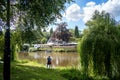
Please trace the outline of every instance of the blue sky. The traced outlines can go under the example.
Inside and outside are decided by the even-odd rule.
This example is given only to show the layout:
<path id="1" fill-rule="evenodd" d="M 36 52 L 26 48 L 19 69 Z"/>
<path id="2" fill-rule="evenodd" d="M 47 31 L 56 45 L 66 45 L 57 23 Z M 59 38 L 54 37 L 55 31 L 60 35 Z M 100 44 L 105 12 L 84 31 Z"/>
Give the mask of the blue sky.
<path id="1" fill-rule="evenodd" d="M 105 11 L 111 14 L 111 16 L 112 16 L 117 20 L 115 21 L 119 21 L 120 19 L 120 8 L 119 10 L 120 4 L 120 0 L 75 0 L 75 3 L 67 4 L 66 3 L 66 8 L 64 14 L 63 12 L 63 16 L 62 20 L 57 20 L 57 23 L 63 22 L 67 22 L 68 26 L 66 27 L 70 29 L 71 28 L 73 28 L 74 29 L 76 25 L 80 28 L 78 29 L 81 30 L 81 31 L 85 29 L 86 28 L 85 23 L 89 20 L 90 20 L 95 10 L 101 11 L 100 12 L 104 10 Z M 54 27 L 56 26 L 52 25 L 50 26 Z"/>

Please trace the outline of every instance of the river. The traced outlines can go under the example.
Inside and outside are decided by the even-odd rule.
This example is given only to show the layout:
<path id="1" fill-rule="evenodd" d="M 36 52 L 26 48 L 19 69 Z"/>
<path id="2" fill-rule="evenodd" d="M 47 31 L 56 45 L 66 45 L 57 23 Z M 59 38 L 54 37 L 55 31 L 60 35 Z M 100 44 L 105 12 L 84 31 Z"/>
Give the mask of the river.
<path id="1" fill-rule="evenodd" d="M 23 59 L 21 60 L 26 59 L 28 59 L 32 61 L 36 61 L 41 64 L 46 65 L 46 61 L 48 60 L 46 60 L 48 56 L 51 56 L 52 58 L 52 67 L 71 67 L 78 68 L 80 63 L 79 54 L 76 52 L 51 52 L 45 51 L 42 51 L 38 52 L 29 52 L 29 54 L 21 53 L 19 53 L 19 59 Z"/>

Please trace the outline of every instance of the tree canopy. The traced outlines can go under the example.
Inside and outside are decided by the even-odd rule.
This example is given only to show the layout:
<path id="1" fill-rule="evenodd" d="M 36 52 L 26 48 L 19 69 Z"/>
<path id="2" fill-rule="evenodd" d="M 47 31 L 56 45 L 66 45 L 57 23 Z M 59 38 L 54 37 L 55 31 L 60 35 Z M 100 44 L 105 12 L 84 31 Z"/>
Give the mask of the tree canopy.
<path id="1" fill-rule="evenodd" d="M 20 46 L 24 43 L 28 43 L 35 42 L 34 40 L 38 41 L 40 38 L 41 40 L 42 32 L 42 28 L 46 27 L 50 24 L 54 23 L 57 19 L 57 18 L 61 18 L 62 17 L 61 15 L 61 11 L 64 11 L 65 7 L 65 3 L 69 3 L 73 0 L 10 0 L 10 22 L 11 28 L 15 28 L 12 30 L 11 29 L 11 34 L 12 42 L 11 40 L 12 44 L 10 45 L 14 45 L 14 48 L 16 45 Z M 5 29 L 6 19 L 7 13 L 6 15 L 7 9 L 7 1 L 5 0 L 0 0 L 0 18 L 4 24 L 3 26 L 2 24 L 2 28 Z M 20 40 L 16 40 L 18 39 L 14 37 L 17 36 L 19 35 L 19 39 L 22 39 Z M 20 43 L 19 45 L 17 44 Z M 38 40 L 36 40 L 37 38 Z M 17 32 L 17 35 L 16 34 Z"/>
<path id="2" fill-rule="evenodd" d="M 65 7 L 65 3 L 69 3 L 74 0 L 48 0 L 50 1 L 46 0 L 11 0 L 10 3 L 10 19 L 11 19 L 10 21 L 12 25 L 11 26 L 15 25 L 13 26 L 18 29 L 15 30 L 18 31 L 22 31 L 21 33 L 25 34 L 28 37 L 23 37 L 27 39 L 23 39 L 26 41 L 24 42 L 31 42 L 27 40 L 32 37 L 28 35 L 28 32 L 29 34 L 28 29 L 32 35 L 33 30 L 38 30 L 37 31 L 37 35 L 39 31 L 39 34 L 41 34 L 41 32 L 42 28 L 46 27 L 50 24 L 54 23 L 57 19 L 57 18 L 61 18 L 62 17 L 61 12 L 64 11 Z M 6 23 L 6 0 L 0 0 L 0 19 Z M 35 39 L 35 36 L 32 36 L 33 40 Z M 5 28 L 4 25 L 1 27 Z M 36 29 L 35 28 L 36 26 Z"/>
<path id="3" fill-rule="evenodd" d="M 37 25 L 38 29 L 42 27 L 45 27 L 54 22 L 57 18 L 61 18 L 62 17 L 61 14 L 61 10 L 62 12 L 65 8 L 64 4 L 67 3 L 69 3 L 73 0 L 56 0 L 58 1 L 54 0 L 48 0 L 50 1 L 46 0 L 20 0 L 19 8 L 22 14 L 23 18 L 27 18 L 27 21 L 31 24 Z"/>
<path id="4" fill-rule="evenodd" d="M 61 22 L 63 23 L 58 24 L 58 26 L 51 36 L 50 39 L 50 41 L 55 42 L 60 41 L 64 42 L 62 41 L 68 42 L 71 36 L 71 34 L 67 28 L 66 29 L 67 23 L 65 22 Z"/>

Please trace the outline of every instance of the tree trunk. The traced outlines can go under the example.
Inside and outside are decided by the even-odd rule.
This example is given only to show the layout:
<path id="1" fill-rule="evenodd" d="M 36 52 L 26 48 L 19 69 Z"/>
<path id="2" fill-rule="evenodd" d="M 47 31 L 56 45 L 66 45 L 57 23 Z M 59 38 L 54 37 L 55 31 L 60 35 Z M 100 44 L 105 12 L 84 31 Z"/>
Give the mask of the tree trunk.
<path id="1" fill-rule="evenodd" d="M 5 35 L 5 41 L 4 54 L 4 73 L 3 71 L 4 80 L 10 80 L 10 0 L 7 0 L 7 23 Z"/>

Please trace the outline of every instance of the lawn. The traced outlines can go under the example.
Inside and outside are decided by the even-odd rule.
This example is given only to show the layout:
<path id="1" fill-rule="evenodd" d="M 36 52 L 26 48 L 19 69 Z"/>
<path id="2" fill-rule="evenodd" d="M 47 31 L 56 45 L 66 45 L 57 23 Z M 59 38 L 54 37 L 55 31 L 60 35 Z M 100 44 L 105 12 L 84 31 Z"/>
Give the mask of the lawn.
<path id="1" fill-rule="evenodd" d="M 68 80 L 66 79 L 63 77 L 62 77 L 60 73 L 61 73 L 61 71 L 57 69 L 47 69 L 44 67 L 40 67 L 42 66 L 37 64 L 37 63 L 26 62 L 22 63 L 24 62 L 19 62 L 15 63 L 17 62 L 12 62 L 11 65 L 11 80 Z M 4 65 L 0 64 L 0 80 L 4 80 L 1 78 L 3 77 L 2 72 L 3 71 L 2 66 Z"/>
<path id="2" fill-rule="evenodd" d="M 20 62 L 11 62 L 11 73 L 10 77 L 11 75 L 11 80 L 95 80 L 91 77 L 85 76 L 83 74 L 82 75 L 80 71 L 76 69 L 64 68 L 48 69 L 46 67 L 34 62 L 27 61 L 24 61 Z M 3 65 L 4 64 L 0 63 L 0 80 L 3 80 L 3 72 L 2 74 L 3 70 Z M 94 79 L 97 80 L 99 79 Z M 103 80 L 102 78 L 101 80 Z M 106 80 L 105 78 L 104 80 Z"/>

